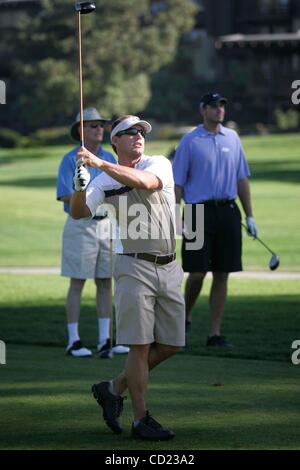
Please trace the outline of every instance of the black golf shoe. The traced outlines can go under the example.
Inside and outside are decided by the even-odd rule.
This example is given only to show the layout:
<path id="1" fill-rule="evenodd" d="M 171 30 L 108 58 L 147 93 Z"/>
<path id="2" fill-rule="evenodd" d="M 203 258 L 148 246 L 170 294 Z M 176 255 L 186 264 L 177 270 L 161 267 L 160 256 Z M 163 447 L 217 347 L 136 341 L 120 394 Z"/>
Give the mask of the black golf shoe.
<path id="1" fill-rule="evenodd" d="M 103 418 L 107 425 L 115 434 L 119 434 L 123 431 L 121 423 L 121 416 L 123 409 L 123 402 L 125 397 L 120 396 L 114 394 L 110 392 L 110 382 L 107 381 L 92 385 L 92 392 L 94 397 L 103 410 Z"/>
<path id="2" fill-rule="evenodd" d="M 73 357 L 91 357 L 92 355 L 92 351 L 88 349 L 84 346 L 80 340 L 77 340 L 72 344 L 67 347 L 66 352 L 67 350 L 67 355 L 69 355 Z"/>
<path id="3" fill-rule="evenodd" d="M 207 337 L 206 347 L 217 347 L 230 349 L 234 346 L 233 345 L 226 341 L 225 337 L 223 336 L 214 335 L 214 336 Z"/>
<path id="4" fill-rule="evenodd" d="M 147 410 L 145 417 L 141 419 L 137 425 L 132 424 L 132 430 L 131 432 L 133 437 L 138 439 L 152 441 L 163 441 L 172 439 L 175 435 L 173 431 L 163 427 L 155 420 L 154 420 Z"/>

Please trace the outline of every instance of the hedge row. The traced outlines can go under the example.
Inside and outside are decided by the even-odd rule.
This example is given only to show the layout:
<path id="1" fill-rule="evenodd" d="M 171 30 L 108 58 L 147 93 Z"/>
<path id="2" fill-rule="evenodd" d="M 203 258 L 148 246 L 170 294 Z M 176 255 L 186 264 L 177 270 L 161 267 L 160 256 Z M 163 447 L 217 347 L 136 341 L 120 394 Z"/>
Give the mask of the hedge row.
<path id="1" fill-rule="evenodd" d="M 0 147 L 7 148 L 25 148 L 37 146 L 50 145 L 59 145 L 70 144 L 71 138 L 69 135 L 69 128 L 60 127 L 62 128 L 58 128 L 40 129 L 28 136 L 22 135 L 16 131 L 11 129 L 5 128 L 0 129 Z"/>

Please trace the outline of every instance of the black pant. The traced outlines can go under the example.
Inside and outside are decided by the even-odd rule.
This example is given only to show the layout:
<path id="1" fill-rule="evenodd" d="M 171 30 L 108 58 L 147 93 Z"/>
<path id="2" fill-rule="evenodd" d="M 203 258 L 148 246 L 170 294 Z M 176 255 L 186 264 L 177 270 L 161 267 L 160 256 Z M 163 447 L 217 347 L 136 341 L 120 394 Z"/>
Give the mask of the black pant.
<path id="1" fill-rule="evenodd" d="M 229 201 L 221 205 L 208 204 L 204 204 L 204 246 L 199 250 L 186 250 L 186 242 L 190 243 L 193 241 L 183 238 L 182 249 L 182 258 L 183 268 L 185 272 L 205 272 L 209 271 L 228 272 L 242 271 L 242 262 L 241 258 L 242 252 L 241 214 L 237 204 L 233 201 Z M 194 219 L 196 211 L 196 204 L 193 204 L 192 210 Z M 194 224 L 193 220 L 193 229 L 195 229 Z"/>

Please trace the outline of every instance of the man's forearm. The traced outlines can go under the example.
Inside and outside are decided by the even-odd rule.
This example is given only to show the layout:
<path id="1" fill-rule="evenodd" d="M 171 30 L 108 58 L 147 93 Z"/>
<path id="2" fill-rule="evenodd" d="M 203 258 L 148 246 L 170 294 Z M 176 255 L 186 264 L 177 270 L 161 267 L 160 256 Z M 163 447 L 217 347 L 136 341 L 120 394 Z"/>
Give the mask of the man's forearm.
<path id="1" fill-rule="evenodd" d="M 155 175 L 153 173 L 142 170 L 139 170 L 122 165 L 115 164 L 104 161 L 100 169 L 106 173 L 114 179 L 124 185 L 135 188 L 153 190 L 161 188 L 162 186 L 160 179 Z"/>
<path id="2" fill-rule="evenodd" d="M 253 216 L 252 211 L 251 200 L 250 187 L 249 183 L 248 178 L 239 181 L 238 184 L 238 194 L 246 216 L 248 217 L 252 217 Z"/>
<path id="3" fill-rule="evenodd" d="M 87 205 L 86 204 L 86 191 L 76 191 L 72 194 L 70 202 L 70 214 L 72 218 L 77 219 L 89 217 L 91 217 L 91 213 Z"/>
<path id="4" fill-rule="evenodd" d="M 87 165 L 101 170 L 123 185 L 134 188 L 152 190 L 161 189 L 163 185 L 160 179 L 154 174 L 150 172 L 135 169 L 123 164 L 120 165 L 108 162 L 97 157 L 85 148 L 81 148 L 78 153 L 78 165 Z"/>

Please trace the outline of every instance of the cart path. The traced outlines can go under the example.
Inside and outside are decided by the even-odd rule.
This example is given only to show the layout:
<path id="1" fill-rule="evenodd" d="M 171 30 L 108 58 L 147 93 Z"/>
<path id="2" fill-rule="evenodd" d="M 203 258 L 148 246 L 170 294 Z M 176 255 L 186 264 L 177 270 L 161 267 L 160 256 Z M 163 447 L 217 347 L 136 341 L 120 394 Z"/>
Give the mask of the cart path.
<path id="1" fill-rule="evenodd" d="M 229 276 L 233 278 L 248 279 L 254 278 L 254 279 L 277 280 L 300 280 L 300 272 L 284 272 L 278 271 L 267 272 L 261 271 L 246 271 L 233 273 Z M 60 275 L 60 267 L 0 267 L 0 274 L 4 274 L 37 275 L 46 275 L 51 274 Z M 208 273 L 208 277 L 212 277 L 210 273 Z"/>

